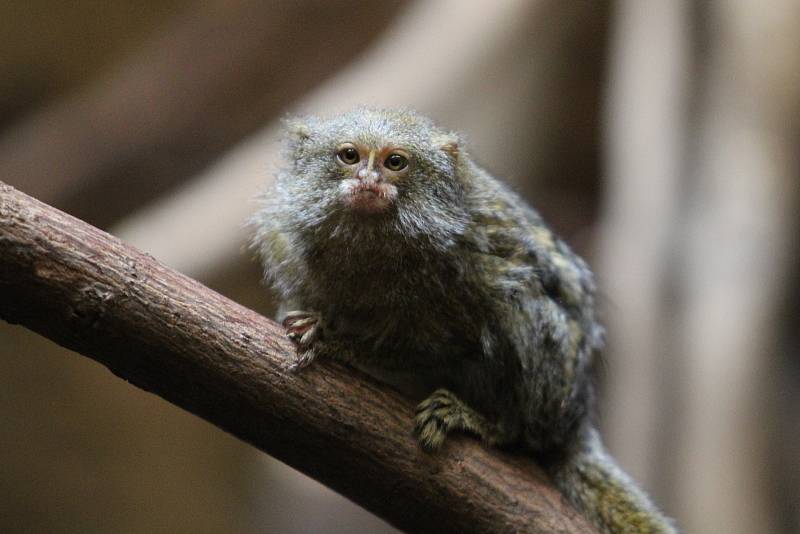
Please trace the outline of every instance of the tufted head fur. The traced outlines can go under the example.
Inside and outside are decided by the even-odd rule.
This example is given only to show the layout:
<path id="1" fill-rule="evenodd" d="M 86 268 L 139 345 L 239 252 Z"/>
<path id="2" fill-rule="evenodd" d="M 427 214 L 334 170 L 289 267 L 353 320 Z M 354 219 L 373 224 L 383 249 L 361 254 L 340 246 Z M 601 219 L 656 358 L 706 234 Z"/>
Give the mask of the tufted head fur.
<path id="1" fill-rule="evenodd" d="M 452 234 L 462 231 L 465 216 L 462 210 L 463 184 L 459 179 L 457 137 L 438 129 L 426 118 L 411 112 L 358 109 L 328 120 L 315 117 L 294 118 L 287 122 L 289 132 L 288 159 L 293 165 L 279 176 L 278 193 L 300 216 L 296 224 L 324 236 L 346 235 L 352 237 L 372 233 L 377 227 L 387 235 L 408 239 L 435 238 L 437 245 L 446 244 Z M 337 154 L 344 147 L 351 147 L 359 153 L 358 161 L 353 165 L 344 164 Z M 396 154 L 407 159 L 407 166 L 399 171 L 388 169 L 385 159 Z"/>
<path id="2" fill-rule="evenodd" d="M 438 128 L 427 118 L 410 111 L 359 108 L 331 118 L 312 116 L 294 117 L 286 120 L 286 167 L 278 174 L 275 186 L 262 196 L 262 209 L 252 221 L 256 231 L 254 243 L 269 269 L 266 277 L 288 298 L 300 287 L 292 282 L 308 276 L 309 257 L 324 249 L 353 268 L 374 263 L 370 257 L 391 258 L 409 249 L 421 254 L 426 250 L 441 252 L 449 248 L 465 232 L 469 219 L 464 198 L 467 185 L 462 178 L 461 167 L 468 162 L 457 135 Z M 394 155 L 402 156 L 403 168 L 393 170 L 388 158 Z M 341 157 L 342 148 L 353 148 L 357 153 L 357 158 Z"/>

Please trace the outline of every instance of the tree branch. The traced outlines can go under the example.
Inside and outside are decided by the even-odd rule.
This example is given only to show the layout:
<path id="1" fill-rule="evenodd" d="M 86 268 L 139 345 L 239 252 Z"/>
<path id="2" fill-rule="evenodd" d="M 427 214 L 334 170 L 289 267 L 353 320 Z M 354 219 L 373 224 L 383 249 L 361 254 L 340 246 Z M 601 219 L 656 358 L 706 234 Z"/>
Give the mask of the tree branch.
<path id="1" fill-rule="evenodd" d="M 0 182 L 0 318 L 25 326 L 108 367 L 113 373 L 215 424 L 338 491 L 401 528 L 417 531 L 507 531 L 586 532 L 592 529 L 563 499 L 529 458 L 484 448 L 473 438 L 454 436 L 439 454 L 424 454 L 411 435 L 413 406 L 397 394 L 350 369 L 331 362 L 320 362 L 299 374 L 288 372 L 287 363 L 295 354 L 279 325 L 233 302 L 99 230 L 23 194 Z"/>

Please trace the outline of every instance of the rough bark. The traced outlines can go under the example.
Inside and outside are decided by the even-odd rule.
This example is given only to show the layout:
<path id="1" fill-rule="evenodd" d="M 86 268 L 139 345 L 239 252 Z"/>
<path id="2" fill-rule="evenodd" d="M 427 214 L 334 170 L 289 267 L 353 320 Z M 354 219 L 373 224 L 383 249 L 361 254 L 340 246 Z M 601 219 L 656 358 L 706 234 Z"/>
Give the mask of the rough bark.
<path id="1" fill-rule="evenodd" d="M 416 531 L 483 531 L 586 532 L 592 529 L 568 505 L 529 458 L 485 448 L 469 437 L 453 437 L 439 454 L 427 454 L 419 449 L 411 433 L 413 407 L 402 397 L 354 371 L 330 362 L 321 362 L 298 374 L 290 372 L 287 365 L 295 353 L 277 324 L 233 302 L 99 230 L 31 198 L 0 182 L 0 318 L 29 328 L 108 367 L 113 373 L 211 422 L 324 483 L 401 528 Z"/>

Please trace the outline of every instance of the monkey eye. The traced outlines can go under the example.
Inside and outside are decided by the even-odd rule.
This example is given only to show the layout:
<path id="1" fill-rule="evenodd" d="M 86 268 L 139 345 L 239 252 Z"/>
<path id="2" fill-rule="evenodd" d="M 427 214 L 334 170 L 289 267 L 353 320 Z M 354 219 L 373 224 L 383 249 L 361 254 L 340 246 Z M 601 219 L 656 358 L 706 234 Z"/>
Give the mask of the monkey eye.
<path id="1" fill-rule="evenodd" d="M 390 170 L 395 171 L 400 171 L 408 166 L 408 159 L 404 156 L 398 153 L 393 153 L 386 158 L 384 162 L 384 166 Z"/>
<path id="2" fill-rule="evenodd" d="M 337 156 L 338 160 L 343 164 L 348 165 L 352 165 L 360 161 L 360 157 L 358 151 L 354 147 L 350 146 L 345 146 L 338 151 Z"/>

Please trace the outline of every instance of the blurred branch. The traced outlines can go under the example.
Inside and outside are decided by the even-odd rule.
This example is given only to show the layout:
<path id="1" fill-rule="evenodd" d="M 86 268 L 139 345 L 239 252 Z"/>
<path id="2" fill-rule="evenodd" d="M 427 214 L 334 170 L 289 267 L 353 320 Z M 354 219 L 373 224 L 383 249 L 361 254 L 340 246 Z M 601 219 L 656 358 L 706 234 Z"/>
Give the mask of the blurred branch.
<path id="1" fill-rule="evenodd" d="M 349 61 L 384 30 L 397 13 L 402 1 L 369 2 L 362 0 L 327 2 L 316 0 L 265 2 L 250 0 L 229 0 L 199 3 L 173 23 L 166 25 L 141 51 L 92 84 L 42 110 L 0 137 L 0 177 L 33 196 L 100 226 L 109 225 L 121 215 L 135 209 L 202 169 L 223 151 L 277 115 L 284 107 Z"/>
<path id="2" fill-rule="evenodd" d="M 399 396 L 350 369 L 324 361 L 299 374 L 289 373 L 286 363 L 295 355 L 280 326 L 172 270 L 103 232 L 35 200 L 0 182 L 0 318 L 22 325 L 106 365 L 113 373 L 211 422 L 324 483 L 400 527 L 412 531 L 486 531 L 587 532 L 591 529 L 565 502 L 530 459 L 484 448 L 471 438 L 453 437 L 440 455 L 422 453 L 411 434 L 413 407 Z"/>

